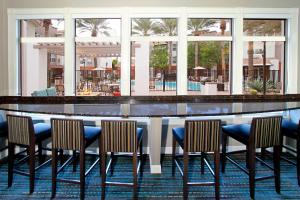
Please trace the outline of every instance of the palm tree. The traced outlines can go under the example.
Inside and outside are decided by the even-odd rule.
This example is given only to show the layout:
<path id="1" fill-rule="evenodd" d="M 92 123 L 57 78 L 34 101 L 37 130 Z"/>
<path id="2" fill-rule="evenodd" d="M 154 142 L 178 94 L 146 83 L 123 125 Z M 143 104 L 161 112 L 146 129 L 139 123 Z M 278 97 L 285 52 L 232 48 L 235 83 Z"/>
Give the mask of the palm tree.
<path id="1" fill-rule="evenodd" d="M 77 19 L 76 22 L 77 26 L 80 30 L 80 32 L 84 32 L 89 31 L 91 32 L 91 36 L 94 37 L 101 35 L 108 36 L 110 35 L 108 30 L 112 29 L 108 26 L 108 24 L 107 19 L 97 18 L 92 18 L 88 19 Z M 97 67 L 97 57 L 94 57 L 94 63 L 96 69 Z"/>
<path id="2" fill-rule="evenodd" d="M 205 33 L 209 32 L 211 27 L 213 27 L 216 23 L 217 22 L 213 19 L 195 18 L 193 18 L 188 20 L 188 30 L 191 31 L 193 36 L 198 36 L 204 33 Z M 193 67 L 197 67 L 199 64 L 199 46 L 198 42 L 195 42 L 195 66 Z M 197 76 L 197 70 L 196 72 L 196 78 Z"/>
<path id="3" fill-rule="evenodd" d="M 155 27 L 155 23 L 152 19 L 146 18 L 140 18 L 136 19 L 133 19 L 132 33 L 133 35 L 148 36 L 154 31 Z"/>
<path id="4" fill-rule="evenodd" d="M 173 36 L 177 34 L 177 20 L 175 19 L 167 18 L 163 18 L 165 19 L 161 19 L 161 21 L 157 22 L 154 27 L 154 32 L 158 34 L 166 34 L 169 36 Z M 172 63 L 172 41 L 168 41 L 168 66 L 164 67 L 162 68 L 163 72 L 163 91 L 165 91 L 165 68 L 168 67 L 169 71 L 171 69 Z"/>
<path id="5" fill-rule="evenodd" d="M 90 31 L 91 32 L 91 36 L 94 37 L 101 35 L 108 36 L 110 35 L 108 30 L 112 29 L 108 26 L 108 24 L 107 19 L 97 18 L 92 18 L 90 19 L 78 19 L 76 20 L 77 26 L 80 30 L 82 32 Z"/>

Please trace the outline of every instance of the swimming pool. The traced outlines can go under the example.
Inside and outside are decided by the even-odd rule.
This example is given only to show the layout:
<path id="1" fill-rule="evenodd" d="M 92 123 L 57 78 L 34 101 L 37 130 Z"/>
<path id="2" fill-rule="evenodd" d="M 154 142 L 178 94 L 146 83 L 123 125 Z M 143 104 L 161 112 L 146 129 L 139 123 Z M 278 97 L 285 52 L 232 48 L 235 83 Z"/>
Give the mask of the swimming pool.
<path id="1" fill-rule="evenodd" d="M 188 81 L 188 91 L 201 91 L 202 85 L 201 83 L 192 81 Z M 165 90 L 171 91 L 175 91 L 177 85 L 175 81 L 166 81 L 165 84 Z M 155 86 L 154 88 L 150 88 L 150 90 L 154 90 L 156 91 L 163 90 L 163 82 L 161 81 L 155 81 L 154 86 Z M 135 84 L 135 80 L 131 80 L 131 87 L 134 88 Z"/>

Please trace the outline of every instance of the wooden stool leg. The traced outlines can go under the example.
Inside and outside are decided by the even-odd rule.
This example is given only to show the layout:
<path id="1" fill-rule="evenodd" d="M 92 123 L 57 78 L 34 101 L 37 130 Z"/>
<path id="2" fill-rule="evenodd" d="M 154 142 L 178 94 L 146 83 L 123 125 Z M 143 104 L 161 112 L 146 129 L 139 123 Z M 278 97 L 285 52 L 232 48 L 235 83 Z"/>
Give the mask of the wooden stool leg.
<path id="1" fill-rule="evenodd" d="M 261 158 L 264 162 L 266 155 L 266 148 L 261 148 Z M 263 165 L 263 163 L 260 164 Z"/>
<path id="2" fill-rule="evenodd" d="M 205 157 L 204 152 L 201 152 L 201 174 L 204 174 L 204 170 L 205 164 L 204 159 Z"/>
<path id="3" fill-rule="evenodd" d="M 101 199 L 105 199 L 105 195 L 106 179 L 106 156 L 104 152 L 101 152 L 101 178 L 102 179 L 101 186 Z"/>
<path id="4" fill-rule="evenodd" d="M 85 151 L 83 147 L 82 148 L 80 151 L 80 199 L 82 199 L 83 200 L 85 195 Z"/>
<path id="5" fill-rule="evenodd" d="M 249 169 L 249 145 L 246 145 L 246 168 Z"/>
<path id="6" fill-rule="evenodd" d="M 255 193 L 255 148 L 253 148 L 249 147 L 249 154 L 248 158 L 249 168 L 249 180 L 250 196 L 253 200 L 254 199 Z"/>
<path id="7" fill-rule="evenodd" d="M 63 163 L 63 156 L 64 158 L 63 153 L 63 149 L 59 149 L 59 155 L 60 165 L 64 164 Z"/>
<path id="8" fill-rule="evenodd" d="M 111 177 L 113 175 L 114 169 L 114 161 L 115 157 L 114 156 L 114 152 L 111 152 L 111 160 L 110 171 Z"/>
<path id="9" fill-rule="evenodd" d="M 43 163 L 42 147 L 42 142 L 39 142 L 38 145 L 38 155 L 39 165 Z"/>
<path id="10" fill-rule="evenodd" d="M 14 163 L 15 149 L 15 145 L 11 143 L 8 143 L 8 187 L 11 187 L 12 186 L 13 178 L 13 167 Z"/>
<path id="11" fill-rule="evenodd" d="M 73 172 L 76 172 L 76 167 L 77 161 L 76 150 L 73 150 L 73 156 L 72 154 L 73 159 L 72 164 L 73 162 Z"/>
<path id="12" fill-rule="evenodd" d="M 140 167 L 140 175 L 142 178 L 143 174 L 143 169 L 144 163 L 143 148 L 143 141 L 140 141 L 139 147 L 140 161 L 141 166 Z"/>
<path id="13" fill-rule="evenodd" d="M 215 177 L 215 198 L 218 200 L 220 199 L 220 184 L 219 180 L 220 178 L 219 174 L 220 175 L 219 171 L 220 159 L 220 155 L 219 151 L 215 151 L 214 154 L 214 163 L 215 167 L 214 165 Z"/>
<path id="14" fill-rule="evenodd" d="M 176 149 L 176 140 L 174 136 L 173 135 L 172 144 L 172 176 L 176 175 L 175 174 L 175 155 L 176 151 L 175 153 Z"/>
<path id="15" fill-rule="evenodd" d="M 57 179 L 56 181 L 57 177 L 57 153 L 58 153 L 57 149 L 52 149 L 52 193 L 51 198 L 54 198 L 56 194 L 56 185 Z"/>
<path id="16" fill-rule="evenodd" d="M 143 154 L 143 142 L 141 139 L 139 146 L 140 160 L 141 164 L 142 164 L 144 160 L 143 157 L 144 157 Z"/>
<path id="17" fill-rule="evenodd" d="M 274 168 L 275 184 L 276 191 L 279 195 L 280 193 L 280 163 L 281 147 L 279 146 L 274 146 L 273 160 L 274 164 Z"/>
<path id="18" fill-rule="evenodd" d="M 298 184 L 300 187 L 300 133 L 298 133 L 297 140 L 297 170 Z"/>
<path id="19" fill-rule="evenodd" d="M 30 194 L 34 192 L 34 187 L 35 171 L 35 144 L 30 144 L 29 147 L 29 167 L 30 179 L 29 177 L 30 181 Z"/>
<path id="20" fill-rule="evenodd" d="M 133 199 L 137 199 L 137 191 L 138 187 L 137 182 L 137 152 L 134 152 L 133 155 L 133 169 L 132 167 L 133 171 Z"/>
<path id="21" fill-rule="evenodd" d="M 222 167 L 222 173 L 224 173 L 225 172 L 226 158 L 227 147 L 228 137 L 226 134 L 222 134 L 222 153 L 221 157 Z"/>
<path id="22" fill-rule="evenodd" d="M 186 152 L 184 152 L 183 162 L 184 162 L 183 178 L 183 199 L 186 200 L 188 199 L 188 161 L 189 163 L 188 157 L 188 153 Z"/>

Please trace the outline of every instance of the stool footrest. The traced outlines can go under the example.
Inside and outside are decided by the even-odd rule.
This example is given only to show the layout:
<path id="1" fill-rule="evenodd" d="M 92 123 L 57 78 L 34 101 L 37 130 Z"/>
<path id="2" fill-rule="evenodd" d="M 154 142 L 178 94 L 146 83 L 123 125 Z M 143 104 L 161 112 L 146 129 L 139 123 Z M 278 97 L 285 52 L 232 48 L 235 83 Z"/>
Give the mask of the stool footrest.
<path id="1" fill-rule="evenodd" d="M 269 175 L 271 176 L 267 176 L 259 177 L 255 178 L 255 181 L 258 181 L 268 179 L 276 177 L 273 175 Z"/>
<path id="2" fill-rule="evenodd" d="M 107 181 L 105 182 L 107 185 L 120 186 L 125 186 L 132 187 L 135 185 L 132 183 L 118 182 L 113 182 Z"/>
<path id="3" fill-rule="evenodd" d="M 55 180 L 57 180 L 57 181 L 71 183 L 80 184 L 80 180 L 76 180 L 68 179 L 60 178 Z"/>
<path id="4" fill-rule="evenodd" d="M 186 184 L 193 186 L 214 186 L 215 184 L 215 182 L 189 182 Z"/>
<path id="5" fill-rule="evenodd" d="M 229 161 L 240 169 L 244 172 L 249 175 L 249 171 L 245 168 L 239 164 L 237 162 L 227 155 L 226 156 L 226 157 Z"/>
<path id="6" fill-rule="evenodd" d="M 98 158 L 90 167 L 85 173 L 85 176 L 87 176 L 98 162 L 99 162 L 100 158 Z"/>

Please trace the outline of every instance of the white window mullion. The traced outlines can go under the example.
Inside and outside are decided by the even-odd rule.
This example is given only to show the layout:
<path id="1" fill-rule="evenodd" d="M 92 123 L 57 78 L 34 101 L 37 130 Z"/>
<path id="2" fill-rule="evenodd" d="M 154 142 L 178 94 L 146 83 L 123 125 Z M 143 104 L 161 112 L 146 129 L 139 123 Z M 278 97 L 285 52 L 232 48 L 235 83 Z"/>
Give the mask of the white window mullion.
<path id="1" fill-rule="evenodd" d="M 129 39 L 132 41 L 141 42 L 165 42 L 172 41 L 177 42 L 178 40 L 178 36 L 133 36 Z"/>
<path id="2" fill-rule="evenodd" d="M 67 8 L 65 11 L 65 50 L 64 54 L 65 56 L 64 77 L 64 86 L 65 96 L 74 96 L 75 94 L 75 61 L 74 63 L 75 58 L 74 33 L 74 25 L 75 27 L 74 21 L 71 16 L 71 14 Z"/>
<path id="3" fill-rule="evenodd" d="M 286 41 L 286 40 L 285 36 L 244 36 L 243 39 L 243 41 L 248 41 L 259 42 L 263 41 L 270 42 L 282 42 Z"/>
<path id="4" fill-rule="evenodd" d="M 179 38 L 177 52 L 177 94 L 180 95 L 186 95 L 187 93 L 187 45 L 187 16 L 183 11 L 178 21 L 178 30 Z"/>
<path id="5" fill-rule="evenodd" d="M 286 65 L 285 70 L 285 89 L 287 94 L 295 94 L 300 93 L 300 86 L 299 88 L 300 80 L 300 72 L 298 64 L 298 34 L 294 34 L 299 32 L 298 31 L 298 18 L 299 14 L 297 9 L 293 14 L 291 18 L 287 20 L 287 25 L 288 29 L 287 34 L 287 40 L 285 56 L 286 62 L 285 60 Z"/>
<path id="6" fill-rule="evenodd" d="M 22 91 L 17 91 L 22 88 L 19 88 L 19 75 L 20 73 L 19 66 L 18 62 L 20 58 L 17 52 L 19 52 L 18 49 L 19 48 L 18 33 L 16 16 L 8 12 L 8 48 L 7 46 L 8 52 L 8 95 L 13 96 L 20 95 Z"/>
<path id="7" fill-rule="evenodd" d="M 241 51 L 243 48 L 243 18 L 241 13 L 239 13 L 236 18 L 233 19 L 233 33 L 232 54 L 232 66 L 231 81 L 232 89 L 231 93 L 234 94 L 243 94 L 243 51 Z"/>
<path id="8" fill-rule="evenodd" d="M 122 32 L 121 33 L 121 95 L 124 96 L 129 96 L 130 94 L 130 56 L 131 58 L 130 51 L 130 39 L 129 41 L 130 35 L 130 19 L 128 15 L 128 12 L 124 12 L 122 16 L 121 25 L 122 25 L 121 28 Z"/>
<path id="9" fill-rule="evenodd" d="M 189 41 L 232 41 L 232 36 L 188 36 L 187 39 Z"/>
<path id="10" fill-rule="evenodd" d="M 81 42 L 85 43 L 92 42 L 98 42 L 113 43 L 119 43 L 121 42 L 120 37 L 75 37 L 75 42 Z"/>
<path id="11" fill-rule="evenodd" d="M 22 37 L 21 39 L 21 43 L 63 43 L 65 42 L 65 38 L 51 37 Z"/>

